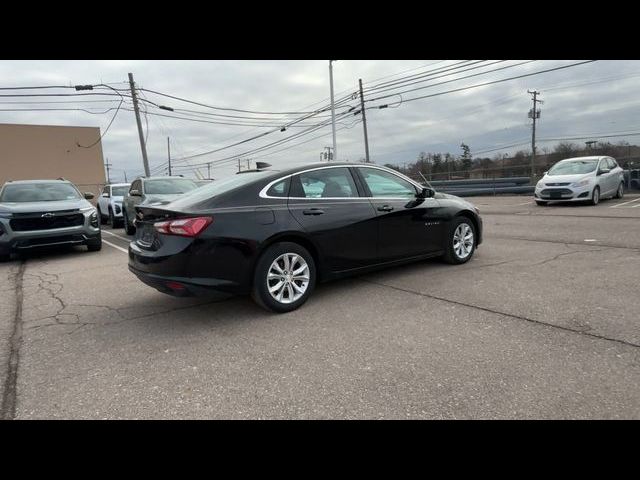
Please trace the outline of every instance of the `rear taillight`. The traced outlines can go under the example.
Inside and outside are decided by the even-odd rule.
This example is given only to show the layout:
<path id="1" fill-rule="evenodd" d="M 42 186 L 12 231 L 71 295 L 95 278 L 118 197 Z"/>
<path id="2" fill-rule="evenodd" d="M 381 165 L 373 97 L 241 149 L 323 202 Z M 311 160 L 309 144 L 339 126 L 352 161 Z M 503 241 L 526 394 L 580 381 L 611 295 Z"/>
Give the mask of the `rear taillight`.
<path id="1" fill-rule="evenodd" d="M 194 237 L 200 234 L 207 226 L 213 222 L 213 217 L 196 217 L 194 218 L 185 218 L 154 223 L 155 229 L 160 233 L 168 235 L 175 235 L 189 237 Z"/>

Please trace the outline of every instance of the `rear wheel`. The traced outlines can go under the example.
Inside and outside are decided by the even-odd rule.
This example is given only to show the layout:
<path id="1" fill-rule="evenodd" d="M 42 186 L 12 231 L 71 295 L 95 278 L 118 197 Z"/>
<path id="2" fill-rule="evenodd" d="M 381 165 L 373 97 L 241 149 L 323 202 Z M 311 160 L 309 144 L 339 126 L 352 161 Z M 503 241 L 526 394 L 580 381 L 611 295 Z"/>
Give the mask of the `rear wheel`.
<path id="1" fill-rule="evenodd" d="M 136 231 L 136 228 L 129 223 L 128 215 L 126 210 L 123 210 L 123 219 L 124 227 L 126 234 L 130 235 L 134 235 Z"/>
<path id="2" fill-rule="evenodd" d="M 10 260 L 10 255 L 8 254 L 1 254 L 0 257 L 0 263 L 2 262 L 6 262 Z"/>
<path id="3" fill-rule="evenodd" d="M 599 203 L 600 197 L 600 192 L 599 187 L 596 186 L 593 191 L 592 196 L 590 203 L 593 205 L 597 205 Z"/>
<path id="4" fill-rule="evenodd" d="M 97 212 L 100 222 L 101 226 L 102 225 L 106 224 L 106 222 L 105 218 L 102 213 L 100 207 L 97 207 Z"/>
<path id="5" fill-rule="evenodd" d="M 540 206 L 545 206 L 549 203 L 545 201 L 536 200 L 536 204 Z"/>
<path id="6" fill-rule="evenodd" d="M 466 217 L 456 217 L 450 222 L 449 226 L 445 248 L 445 253 L 443 257 L 444 261 L 451 264 L 459 264 L 466 263 L 473 255 L 476 245 L 476 238 L 475 229 L 472 221 Z"/>
<path id="7" fill-rule="evenodd" d="M 252 297 L 256 303 L 266 309 L 279 313 L 289 312 L 298 308 L 308 299 L 315 286 L 316 276 L 316 267 L 313 258 L 305 248 L 298 244 L 291 242 L 281 242 L 267 248 L 258 261 L 254 276 Z"/>
<path id="8" fill-rule="evenodd" d="M 624 192 L 624 184 L 625 183 L 621 182 L 616 193 L 615 198 L 619 199 L 623 198 Z"/>

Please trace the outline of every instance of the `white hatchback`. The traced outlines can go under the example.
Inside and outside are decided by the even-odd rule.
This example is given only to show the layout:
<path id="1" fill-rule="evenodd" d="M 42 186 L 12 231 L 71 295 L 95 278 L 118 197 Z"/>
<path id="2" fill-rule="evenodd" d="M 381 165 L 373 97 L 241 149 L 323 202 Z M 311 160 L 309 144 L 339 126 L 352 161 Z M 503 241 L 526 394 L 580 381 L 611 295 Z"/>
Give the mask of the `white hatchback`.
<path id="1" fill-rule="evenodd" d="M 536 184 L 534 196 L 537 205 L 545 205 L 550 201 L 573 202 L 587 201 L 594 205 L 598 204 L 601 198 L 622 198 L 624 191 L 624 181 L 623 170 L 612 157 L 602 156 L 590 156 L 565 159 L 557 163 L 546 172 L 541 180 Z"/>

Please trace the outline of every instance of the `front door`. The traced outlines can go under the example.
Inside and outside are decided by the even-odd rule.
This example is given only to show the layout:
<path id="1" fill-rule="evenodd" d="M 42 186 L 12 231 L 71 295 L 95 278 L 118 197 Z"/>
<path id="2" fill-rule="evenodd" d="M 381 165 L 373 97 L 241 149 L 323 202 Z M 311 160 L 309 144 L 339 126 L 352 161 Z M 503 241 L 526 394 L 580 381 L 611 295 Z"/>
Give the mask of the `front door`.
<path id="1" fill-rule="evenodd" d="M 356 168 L 359 173 L 378 216 L 378 236 L 379 240 L 378 253 L 379 259 L 383 262 L 418 256 L 441 250 L 444 225 L 443 219 L 438 217 L 439 202 L 433 198 L 417 198 L 418 189 L 414 184 L 395 174 L 379 168 L 360 166 Z"/>

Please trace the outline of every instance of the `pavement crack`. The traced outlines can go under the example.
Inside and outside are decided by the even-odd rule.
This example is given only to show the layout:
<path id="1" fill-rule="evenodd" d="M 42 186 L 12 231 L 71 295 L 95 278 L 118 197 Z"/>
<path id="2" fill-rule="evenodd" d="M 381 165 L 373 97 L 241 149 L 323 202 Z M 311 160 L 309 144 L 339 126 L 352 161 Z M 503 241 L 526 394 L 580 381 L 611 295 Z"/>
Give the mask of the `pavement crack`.
<path id="1" fill-rule="evenodd" d="M 534 324 L 561 330 L 582 335 L 613 342 L 637 348 L 640 348 L 640 344 L 635 343 L 620 339 L 597 334 L 590 332 L 591 328 L 582 327 L 577 329 L 549 323 L 539 320 L 500 311 L 493 309 L 446 298 L 391 285 L 373 281 L 360 279 L 363 282 L 389 288 L 399 291 L 445 302 L 487 312 L 511 318 L 528 322 Z"/>
<path id="2" fill-rule="evenodd" d="M 16 411 L 17 389 L 17 384 L 19 361 L 20 347 L 22 343 L 22 317 L 23 295 L 23 281 L 26 267 L 26 263 L 23 259 L 20 264 L 17 274 L 15 276 L 15 309 L 13 330 L 10 339 L 10 349 L 7 370 L 7 374 L 5 380 L 2 401 L 0 408 L 0 419 L 14 419 Z"/>

